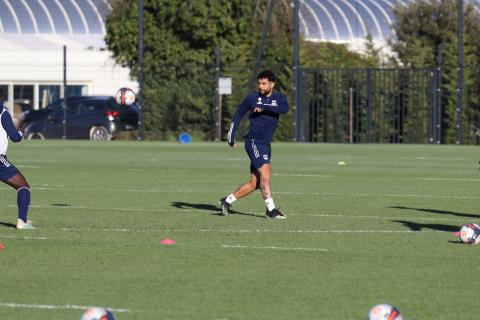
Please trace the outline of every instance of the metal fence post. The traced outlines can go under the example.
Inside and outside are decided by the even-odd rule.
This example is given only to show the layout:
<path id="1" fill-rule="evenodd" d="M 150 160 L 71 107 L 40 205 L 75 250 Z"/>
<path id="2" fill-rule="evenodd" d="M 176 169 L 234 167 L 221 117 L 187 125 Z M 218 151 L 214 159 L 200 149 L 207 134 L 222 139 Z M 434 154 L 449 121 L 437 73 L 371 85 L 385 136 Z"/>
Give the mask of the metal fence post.
<path id="1" fill-rule="evenodd" d="M 436 121 L 436 136 L 437 138 L 436 143 L 441 145 L 442 141 L 442 111 L 442 74 L 443 52 L 443 46 L 441 43 L 438 48 L 436 75 L 437 79 L 436 84 L 436 98 L 437 100 L 435 104 L 436 108 L 437 108 L 436 113 L 437 114 Z"/>
<path id="2" fill-rule="evenodd" d="M 367 72 L 367 142 L 370 143 L 372 142 L 372 90 L 372 69 L 368 67 Z"/>
<path id="3" fill-rule="evenodd" d="M 293 62 L 294 82 L 294 86 L 293 90 L 294 96 L 295 124 L 295 141 L 297 142 L 302 141 L 301 114 L 300 98 L 299 77 L 299 30 L 299 0 L 293 0 L 293 24 L 294 28 L 293 47 Z"/>
<path id="4" fill-rule="evenodd" d="M 138 0 L 138 62 L 139 68 L 138 72 L 139 88 L 139 109 L 138 132 L 138 140 L 143 141 L 144 139 L 144 130 L 145 132 L 144 123 L 145 104 L 144 91 L 144 32 L 143 1 L 144 0 Z"/>
<path id="5" fill-rule="evenodd" d="M 216 127 L 215 141 L 221 141 L 221 134 L 222 136 L 221 129 L 221 96 L 219 90 L 220 67 L 221 56 L 220 55 L 220 48 L 217 44 L 217 46 L 215 50 L 216 62 L 215 66 L 216 76 L 215 78 L 216 84 L 215 83 L 216 91 L 215 89 L 216 95 L 216 112 L 217 116 Z"/>
<path id="6" fill-rule="evenodd" d="M 457 91 L 456 100 L 457 122 L 457 133 L 456 144 L 462 144 L 462 126 L 463 96 L 463 0 L 457 0 L 457 11 L 458 16 L 457 25 L 457 53 L 458 57 L 457 78 Z"/>
<path id="7" fill-rule="evenodd" d="M 62 139 L 66 139 L 67 137 L 67 103 L 68 99 L 67 86 L 67 60 L 66 62 L 67 56 L 66 57 L 67 52 L 67 48 L 65 44 L 63 47 L 63 100 L 63 132 Z"/>

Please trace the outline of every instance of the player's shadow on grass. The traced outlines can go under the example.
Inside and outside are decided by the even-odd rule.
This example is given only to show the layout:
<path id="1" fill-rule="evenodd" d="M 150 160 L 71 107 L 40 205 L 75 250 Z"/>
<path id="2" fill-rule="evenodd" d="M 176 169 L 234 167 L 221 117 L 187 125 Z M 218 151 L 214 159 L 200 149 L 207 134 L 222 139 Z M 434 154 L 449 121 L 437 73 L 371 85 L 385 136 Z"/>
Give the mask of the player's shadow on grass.
<path id="1" fill-rule="evenodd" d="M 460 227 L 456 225 L 435 224 L 425 223 L 418 223 L 409 221 L 399 220 L 393 220 L 393 222 L 400 223 L 407 227 L 411 230 L 414 231 L 422 231 L 423 229 L 427 229 L 446 232 L 454 232 L 459 231 Z"/>
<path id="2" fill-rule="evenodd" d="M 210 204 L 187 203 L 185 202 L 172 202 L 172 206 L 181 209 L 195 209 L 203 211 L 214 212 L 215 212 L 214 215 L 222 216 L 221 209 L 217 206 Z M 230 214 L 234 214 L 250 216 L 260 218 L 264 218 L 264 216 L 257 215 L 252 213 L 247 213 L 241 212 L 234 210 L 230 209 Z"/>
<path id="3" fill-rule="evenodd" d="M 0 225 L 3 226 L 12 228 L 16 228 L 16 225 L 11 223 L 4 222 L 0 222 Z"/>
<path id="4" fill-rule="evenodd" d="M 400 206 L 392 206 L 389 208 L 397 209 L 408 210 L 412 210 L 430 213 L 445 215 L 450 215 L 462 217 L 473 218 L 480 218 L 480 215 L 473 214 L 469 214 L 457 212 L 441 210 L 434 209 L 420 208 L 416 208 Z"/>

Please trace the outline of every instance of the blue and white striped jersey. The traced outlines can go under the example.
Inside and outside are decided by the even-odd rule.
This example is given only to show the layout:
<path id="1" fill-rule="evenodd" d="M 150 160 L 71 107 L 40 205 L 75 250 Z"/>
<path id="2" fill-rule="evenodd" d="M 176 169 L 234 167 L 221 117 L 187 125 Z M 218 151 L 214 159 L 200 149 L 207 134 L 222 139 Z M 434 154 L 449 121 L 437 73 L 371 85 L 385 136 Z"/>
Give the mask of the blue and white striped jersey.
<path id="1" fill-rule="evenodd" d="M 235 132 L 241 120 L 249 110 L 250 127 L 249 131 L 245 138 L 252 139 L 259 143 L 270 144 L 274 133 L 277 127 L 280 114 L 284 114 L 288 112 L 288 103 L 286 97 L 282 94 L 274 91 L 270 97 L 264 96 L 257 92 L 248 95 L 239 106 L 233 118 L 228 135 L 228 143 L 233 146 Z M 253 112 L 255 108 L 262 108 L 263 112 Z"/>
<path id="2" fill-rule="evenodd" d="M 22 140 L 23 134 L 15 128 L 12 117 L 0 100 L 0 120 L 1 124 L 0 129 L 0 155 L 6 155 L 7 150 L 8 146 L 8 138 L 14 142 L 18 142 Z"/>

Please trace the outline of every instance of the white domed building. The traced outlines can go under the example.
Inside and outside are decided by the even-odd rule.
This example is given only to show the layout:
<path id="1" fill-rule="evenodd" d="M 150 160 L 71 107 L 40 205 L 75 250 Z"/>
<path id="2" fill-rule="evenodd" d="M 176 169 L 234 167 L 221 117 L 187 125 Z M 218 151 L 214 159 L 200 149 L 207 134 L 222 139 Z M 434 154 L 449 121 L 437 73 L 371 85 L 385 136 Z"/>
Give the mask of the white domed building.
<path id="1" fill-rule="evenodd" d="M 13 108 L 12 100 L 32 105 L 35 109 L 43 107 L 50 102 L 63 97 L 64 65 L 64 46 L 66 46 L 66 75 L 68 95 L 113 95 L 119 87 L 128 86 L 135 90 L 139 87 L 136 82 L 131 80 L 129 70 L 116 64 L 104 41 L 106 16 L 110 12 L 113 0 L 1 0 L 0 5 L 0 86 L 7 95 L 7 107 Z"/>

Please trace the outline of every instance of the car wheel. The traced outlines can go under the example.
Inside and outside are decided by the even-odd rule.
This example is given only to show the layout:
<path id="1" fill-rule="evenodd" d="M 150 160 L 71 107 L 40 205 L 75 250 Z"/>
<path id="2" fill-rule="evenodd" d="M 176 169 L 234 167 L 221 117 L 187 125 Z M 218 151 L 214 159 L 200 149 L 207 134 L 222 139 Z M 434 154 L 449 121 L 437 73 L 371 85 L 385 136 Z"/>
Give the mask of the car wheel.
<path id="1" fill-rule="evenodd" d="M 45 136 L 41 133 L 37 132 L 33 132 L 29 134 L 28 133 L 27 139 L 30 140 L 45 140 Z"/>
<path id="2" fill-rule="evenodd" d="M 106 128 L 102 126 L 97 126 L 99 127 L 92 127 L 90 131 L 90 140 L 95 141 L 106 141 L 111 140 L 111 136 Z"/>

